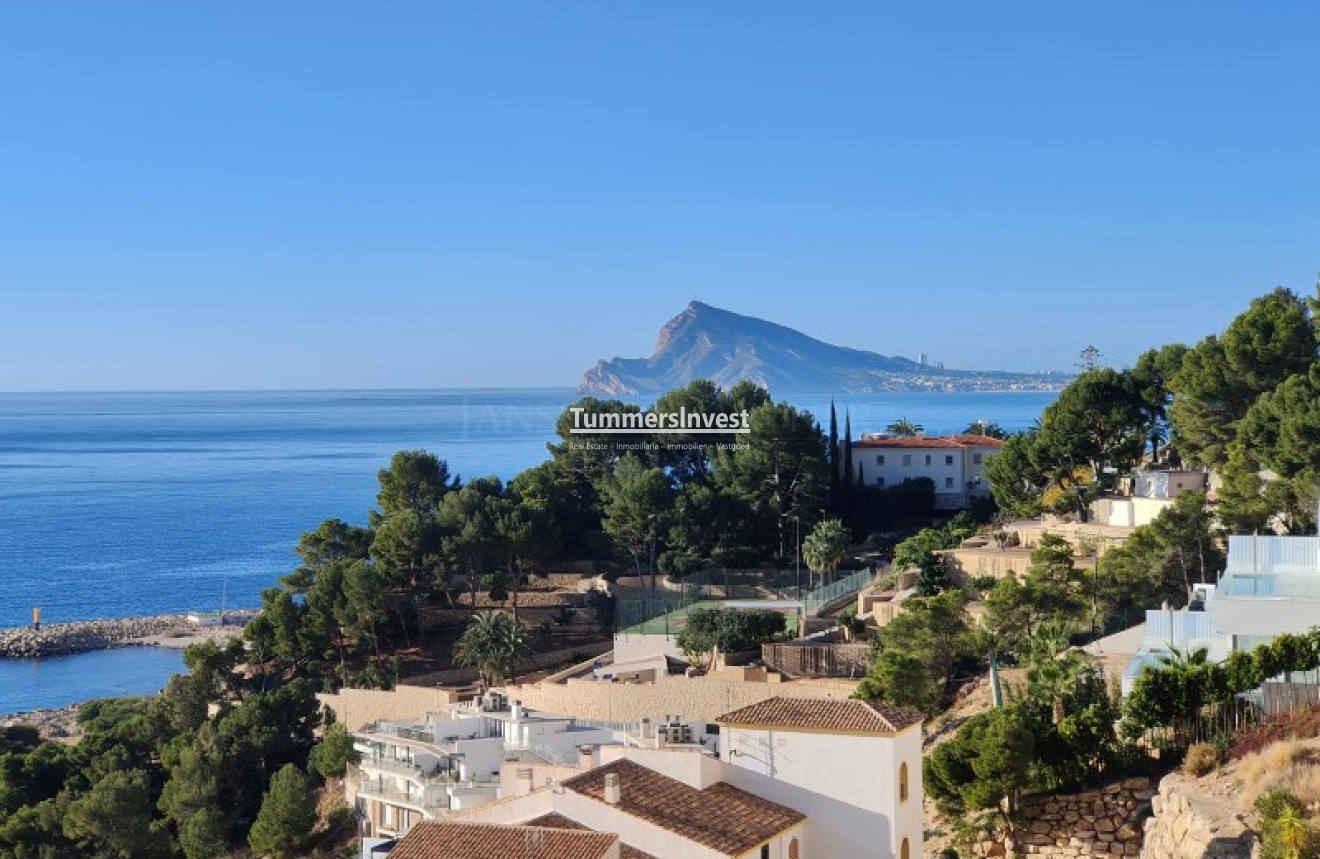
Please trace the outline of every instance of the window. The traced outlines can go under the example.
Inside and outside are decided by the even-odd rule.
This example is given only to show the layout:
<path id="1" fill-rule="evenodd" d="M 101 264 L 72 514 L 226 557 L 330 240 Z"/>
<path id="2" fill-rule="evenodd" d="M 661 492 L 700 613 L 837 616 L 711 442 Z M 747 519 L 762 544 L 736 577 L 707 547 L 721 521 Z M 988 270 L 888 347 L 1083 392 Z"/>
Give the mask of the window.
<path id="1" fill-rule="evenodd" d="M 790 841 L 788 855 L 789 859 L 800 859 L 800 845 L 797 837 L 793 837 Z"/>
<path id="2" fill-rule="evenodd" d="M 903 454 L 903 466 L 911 466 L 911 454 Z"/>
<path id="3" fill-rule="evenodd" d="M 954 485 L 954 477 L 945 477 L 945 488 L 951 489 Z"/>
<path id="4" fill-rule="evenodd" d="M 899 797 L 900 801 L 906 801 L 909 797 L 908 766 L 906 762 L 900 764 L 899 777 Z"/>
<path id="5" fill-rule="evenodd" d="M 925 457 L 925 465 L 929 467 L 932 463 L 932 456 L 928 453 Z"/>
<path id="6" fill-rule="evenodd" d="M 910 846 L 909 839 L 905 836 L 902 840 L 900 850 L 900 855 L 899 859 L 910 859 Z"/>
<path id="7" fill-rule="evenodd" d="M 974 453 L 972 459 L 973 463 L 978 465 L 982 463 L 982 453 Z"/>
<path id="8" fill-rule="evenodd" d="M 761 845 L 760 854 L 761 859 L 770 859 L 770 848 L 769 844 Z"/>
<path id="9" fill-rule="evenodd" d="M 877 454 L 875 457 L 875 465 L 884 465 L 884 454 Z"/>
<path id="10" fill-rule="evenodd" d="M 885 488 L 885 477 L 878 477 L 876 481 L 876 486 L 881 488 Z"/>
<path id="11" fill-rule="evenodd" d="M 954 459 L 953 455 L 945 455 L 945 466 L 952 466 L 954 463 Z"/>

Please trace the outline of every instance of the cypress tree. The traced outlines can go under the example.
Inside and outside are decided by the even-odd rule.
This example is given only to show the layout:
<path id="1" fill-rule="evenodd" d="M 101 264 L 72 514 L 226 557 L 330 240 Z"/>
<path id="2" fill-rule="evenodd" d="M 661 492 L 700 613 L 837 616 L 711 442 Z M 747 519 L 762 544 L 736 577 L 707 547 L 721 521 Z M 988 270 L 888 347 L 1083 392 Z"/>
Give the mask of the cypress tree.
<path id="1" fill-rule="evenodd" d="M 843 443 L 843 467 L 842 484 L 840 490 L 840 512 L 846 517 L 850 513 L 852 505 L 854 492 L 854 477 L 851 432 L 850 412 L 845 412 L 845 427 Z"/>
<path id="2" fill-rule="evenodd" d="M 829 483 L 829 505 L 837 511 L 837 506 L 839 502 L 840 471 L 839 452 L 838 447 L 839 443 L 837 419 L 835 403 L 832 398 L 830 405 L 830 414 L 828 444 L 828 460 L 830 468 Z"/>

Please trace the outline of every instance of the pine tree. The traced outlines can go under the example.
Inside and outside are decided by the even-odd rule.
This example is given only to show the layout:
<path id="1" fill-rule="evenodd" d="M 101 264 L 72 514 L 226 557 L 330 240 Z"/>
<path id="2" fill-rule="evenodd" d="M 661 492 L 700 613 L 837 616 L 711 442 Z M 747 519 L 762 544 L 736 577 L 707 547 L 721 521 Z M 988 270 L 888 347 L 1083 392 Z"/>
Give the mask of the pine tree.
<path id="1" fill-rule="evenodd" d="M 249 845 L 260 855 L 277 859 L 288 859 L 306 850 L 316 819 L 316 798 L 312 791 L 310 779 L 293 764 L 287 764 L 272 777 L 256 820 L 249 833 Z"/>

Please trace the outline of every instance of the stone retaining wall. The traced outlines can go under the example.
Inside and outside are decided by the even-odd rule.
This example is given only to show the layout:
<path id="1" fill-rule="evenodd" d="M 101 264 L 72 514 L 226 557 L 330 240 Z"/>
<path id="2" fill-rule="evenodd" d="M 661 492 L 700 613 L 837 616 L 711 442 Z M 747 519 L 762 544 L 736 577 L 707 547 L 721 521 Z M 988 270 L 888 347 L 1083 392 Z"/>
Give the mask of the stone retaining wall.
<path id="1" fill-rule="evenodd" d="M 136 639 L 160 634 L 189 625 L 184 615 L 162 615 L 162 616 L 50 624 L 44 625 L 38 630 L 27 627 L 0 629 L 0 658 L 28 658 L 78 653 L 133 644 Z"/>
<path id="2" fill-rule="evenodd" d="M 1249 859 L 1258 843 L 1255 833 L 1249 828 L 1243 815 L 1229 804 L 1199 791 L 1193 783 L 1180 773 L 1172 773 L 1160 782 L 1158 794 L 1152 800 L 1153 816 L 1145 822 L 1145 844 L 1141 855 L 1147 859 Z"/>
<path id="3" fill-rule="evenodd" d="M 1142 821 L 1149 814 L 1154 793 L 1148 778 L 1133 778 L 1081 793 L 1041 796 L 1025 800 L 1020 811 L 1022 823 L 1016 835 L 1016 841 L 1006 838 L 985 840 L 975 845 L 974 852 L 979 856 L 1031 855 L 1053 859 L 1078 859 L 1083 856 L 1098 859 L 1117 859 L 1140 854 L 1143 835 Z"/>
<path id="4" fill-rule="evenodd" d="M 518 595 L 518 608 L 553 608 L 565 606 L 581 607 L 586 605 L 586 597 L 583 593 L 559 591 L 520 591 Z M 491 600 L 488 592 L 479 592 L 477 596 L 477 609 L 489 608 L 511 610 L 513 604 L 511 592 L 505 600 L 498 602 Z M 471 594 L 466 592 L 456 597 L 455 603 L 461 606 L 471 606 Z"/>

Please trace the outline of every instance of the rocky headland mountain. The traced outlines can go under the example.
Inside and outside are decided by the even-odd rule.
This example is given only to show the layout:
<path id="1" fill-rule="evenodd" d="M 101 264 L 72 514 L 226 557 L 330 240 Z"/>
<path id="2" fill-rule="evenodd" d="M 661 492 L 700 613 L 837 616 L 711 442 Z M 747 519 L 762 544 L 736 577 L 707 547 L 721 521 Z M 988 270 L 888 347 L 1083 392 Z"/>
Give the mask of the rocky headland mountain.
<path id="1" fill-rule="evenodd" d="M 903 358 L 828 344 L 787 327 L 694 301 L 662 327 L 654 353 L 648 358 L 618 358 L 602 360 L 585 372 L 576 390 L 582 394 L 602 396 L 650 395 L 660 393 L 705 377 L 724 389 L 744 379 L 773 391 L 867 393 L 882 391 L 959 391 L 1058 390 L 1072 377 L 1062 372 L 1027 373 L 949 369 Z"/>

